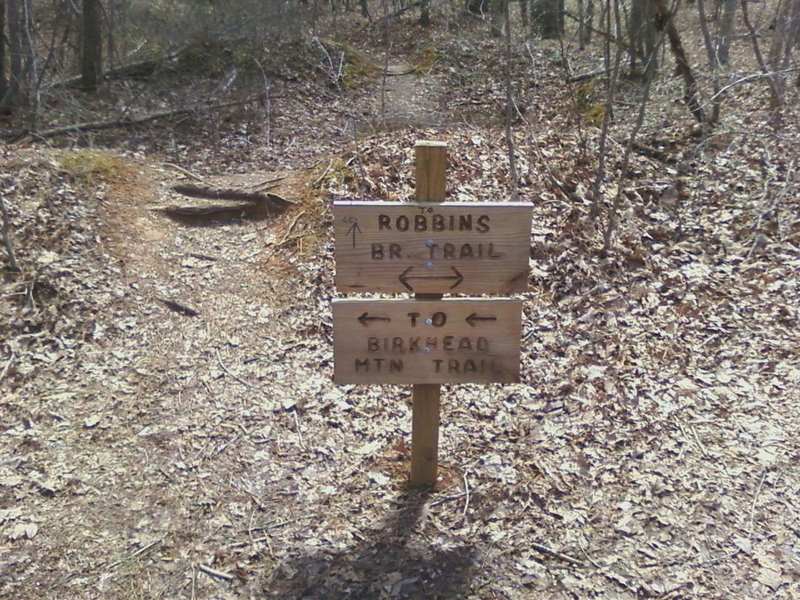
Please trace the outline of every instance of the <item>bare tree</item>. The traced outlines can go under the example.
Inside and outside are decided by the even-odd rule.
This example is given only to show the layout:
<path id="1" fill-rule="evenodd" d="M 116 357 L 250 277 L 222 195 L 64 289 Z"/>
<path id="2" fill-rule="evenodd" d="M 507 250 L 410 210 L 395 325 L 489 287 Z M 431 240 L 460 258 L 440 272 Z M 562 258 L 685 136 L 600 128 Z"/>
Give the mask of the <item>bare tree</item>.
<path id="1" fill-rule="evenodd" d="M 564 0 L 536 0 L 534 4 L 533 17 L 533 22 L 538 24 L 543 39 L 555 39 L 561 37 L 564 31 Z"/>
<path id="2" fill-rule="evenodd" d="M 716 48 L 716 58 L 720 65 L 729 65 L 729 55 L 730 43 L 734 35 L 734 31 L 737 0 L 722 0 L 722 12 L 718 38 Z"/>
<path id="3" fill-rule="evenodd" d="M 720 92 L 719 63 L 718 58 L 708 25 L 707 15 L 705 8 L 705 0 L 697 0 L 700 25 L 709 65 L 712 75 L 712 85 L 713 89 L 712 104 L 712 113 L 708 120 L 709 124 L 715 124 L 719 119 L 721 101 Z"/>
<path id="4" fill-rule="evenodd" d="M 758 35 L 750 18 L 747 4 L 747 0 L 742 0 L 741 4 L 743 20 L 748 30 L 757 62 L 762 73 L 767 79 L 770 90 L 772 103 L 774 107 L 780 107 L 783 103 L 783 98 L 782 89 L 779 85 L 777 79 L 777 74 L 770 72 L 762 53 L 758 39 Z"/>
<path id="5" fill-rule="evenodd" d="M 682 41 L 675 24 L 674 16 L 677 11 L 677 5 L 673 12 L 667 7 L 666 0 L 654 0 L 655 8 L 656 27 L 658 31 L 666 33 L 670 46 L 676 62 L 676 71 L 683 78 L 685 90 L 684 99 L 691 113 L 699 123 L 705 123 L 706 116 L 699 99 L 699 88 L 695 77 L 683 46 Z"/>
<path id="6" fill-rule="evenodd" d="M 637 58 L 649 67 L 646 73 L 646 77 L 652 77 L 657 67 L 657 61 L 652 51 L 655 45 L 656 33 L 656 25 L 653 0 L 632 0 L 630 12 L 629 28 L 631 72 L 635 74 Z"/>
<path id="7" fill-rule="evenodd" d="M 10 62 L 10 74 L 4 95 L 0 100 L 0 107 L 9 108 L 19 104 L 23 72 L 22 28 L 24 23 L 19 0 L 6 0 L 6 18 L 8 30 L 8 46 Z"/>
<path id="8" fill-rule="evenodd" d="M 800 0 L 783 0 L 779 7 L 775 23 L 774 33 L 768 56 L 768 64 L 774 74 L 775 87 L 781 105 L 784 101 L 785 91 L 785 71 L 789 68 L 792 49 L 797 43 L 800 32 Z"/>
<path id="9" fill-rule="evenodd" d="M 0 0 L 0 108 L 2 105 L 2 100 L 5 96 L 7 89 L 7 81 L 5 69 L 6 62 L 5 31 L 6 9 L 5 0 Z"/>
<path id="10" fill-rule="evenodd" d="M 510 17 L 510 0 L 497 0 L 498 4 L 500 1 L 504 4 L 505 30 L 505 48 L 506 70 L 505 76 L 506 98 L 506 137 L 508 152 L 510 177 L 511 179 L 511 197 L 512 201 L 518 201 L 518 175 L 516 167 L 516 162 L 512 126 L 514 102 L 513 97 L 511 72 L 512 52 L 512 37 Z"/>
<path id="11" fill-rule="evenodd" d="M 82 11 L 81 50 L 81 68 L 82 86 L 86 89 L 92 91 L 96 89 L 102 72 L 102 45 L 101 24 L 102 8 L 99 0 L 83 0 Z"/>

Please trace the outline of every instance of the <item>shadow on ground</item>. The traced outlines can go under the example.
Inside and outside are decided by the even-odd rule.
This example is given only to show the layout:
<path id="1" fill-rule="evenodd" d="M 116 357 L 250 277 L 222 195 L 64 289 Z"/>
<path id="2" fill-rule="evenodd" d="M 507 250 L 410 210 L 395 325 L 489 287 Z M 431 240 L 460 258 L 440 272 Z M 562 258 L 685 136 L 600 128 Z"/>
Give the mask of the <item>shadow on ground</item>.
<path id="1" fill-rule="evenodd" d="M 407 492 L 398 499 L 399 508 L 377 527 L 362 533 L 363 542 L 341 553 L 318 552 L 301 558 L 275 575 L 266 591 L 274 597 L 309 599 L 307 600 L 396 598 L 409 599 L 453 599 L 467 597 L 477 552 L 473 546 L 452 544 L 452 548 L 440 541 L 436 545 L 425 533 L 425 505 L 430 492 Z"/>

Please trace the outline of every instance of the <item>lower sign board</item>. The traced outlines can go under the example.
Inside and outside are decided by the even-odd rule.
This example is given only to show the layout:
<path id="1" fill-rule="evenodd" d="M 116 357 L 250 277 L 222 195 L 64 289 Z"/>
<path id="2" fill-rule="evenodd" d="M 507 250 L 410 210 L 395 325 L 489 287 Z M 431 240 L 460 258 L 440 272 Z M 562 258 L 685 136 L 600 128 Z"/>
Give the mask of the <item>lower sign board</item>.
<path id="1" fill-rule="evenodd" d="M 509 299 L 383 300 L 333 300 L 335 368 L 334 381 L 341 384 L 416 384 L 518 382 L 520 370 L 521 301 Z"/>

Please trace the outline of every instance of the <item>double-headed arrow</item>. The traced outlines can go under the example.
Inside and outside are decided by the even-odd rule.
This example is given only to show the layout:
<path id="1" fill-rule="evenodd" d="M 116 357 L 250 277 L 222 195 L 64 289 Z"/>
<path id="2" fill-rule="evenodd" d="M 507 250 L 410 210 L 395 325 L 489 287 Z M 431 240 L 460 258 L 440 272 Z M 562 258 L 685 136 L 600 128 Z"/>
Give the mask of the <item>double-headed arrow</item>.
<path id="1" fill-rule="evenodd" d="M 383 317 L 369 316 L 368 312 L 364 312 L 361 316 L 358 317 L 358 321 L 364 326 L 368 326 L 370 321 L 382 321 L 389 322 L 392 320 L 387 317 Z"/>
<path id="2" fill-rule="evenodd" d="M 454 274 L 452 275 L 409 275 L 414 268 L 413 266 L 407 268 L 399 277 L 399 281 L 410 291 L 414 291 L 413 287 L 408 282 L 412 280 L 450 280 L 455 282 L 450 287 L 450 289 L 454 289 L 463 282 L 464 277 L 455 267 L 451 266 L 450 268 Z"/>
<path id="3" fill-rule="evenodd" d="M 472 313 L 465 319 L 468 324 L 473 327 L 476 327 L 476 322 L 481 321 L 495 321 L 498 319 L 494 316 L 478 316 L 477 313 Z"/>

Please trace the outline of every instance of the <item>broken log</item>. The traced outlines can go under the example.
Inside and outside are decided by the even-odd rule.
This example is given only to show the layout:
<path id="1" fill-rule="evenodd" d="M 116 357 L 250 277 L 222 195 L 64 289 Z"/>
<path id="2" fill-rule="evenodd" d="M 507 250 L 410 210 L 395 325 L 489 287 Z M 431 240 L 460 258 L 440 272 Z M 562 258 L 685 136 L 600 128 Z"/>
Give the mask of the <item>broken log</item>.
<path id="1" fill-rule="evenodd" d="M 288 207 L 292 202 L 280 196 L 269 192 L 247 191 L 239 189 L 225 188 L 218 188 L 205 185 L 183 184 L 179 184 L 172 187 L 173 191 L 188 197 L 204 199 L 240 201 L 266 203 L 271 204 L 273 208 L 280 209 Z"/>

